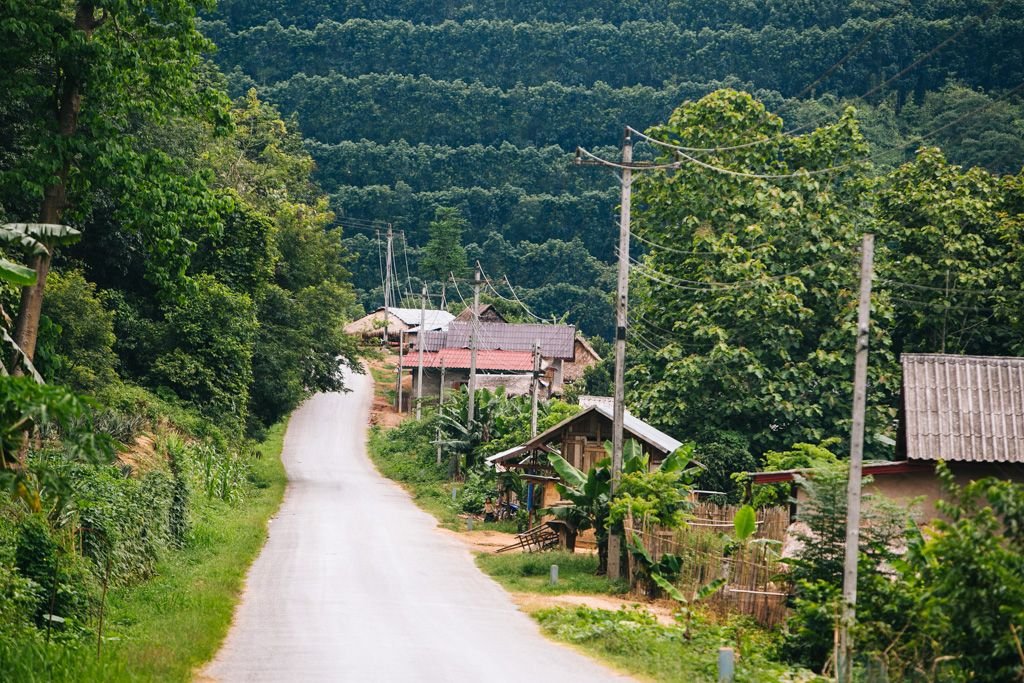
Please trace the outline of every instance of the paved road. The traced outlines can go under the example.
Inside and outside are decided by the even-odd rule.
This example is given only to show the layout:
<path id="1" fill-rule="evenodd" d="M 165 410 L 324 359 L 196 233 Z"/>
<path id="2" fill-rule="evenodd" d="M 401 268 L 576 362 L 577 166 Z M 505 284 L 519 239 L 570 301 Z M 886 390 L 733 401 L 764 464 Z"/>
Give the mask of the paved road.
<path id="1" fill-rule="evenodd" d="M 516 609 L 502 589 L 478 571 L 463 544 L 436 530 L 435 520 L 417 508 L 400 488 L 377 474 L 365 456 L 364 441 L 372 390 L 369 377 L 352 376 L 349 394 L 321 394 L 308 401 L 293 415 L 285 439 L 283 457 L 291 481 L 282 508 L 271 524 L 268 542 L 251 569 L 245 591 L 226 642 L 202 675 L 224 681 L 437 681 L 451 682 L 549 680 L 561 683 L 624 680 L 573 651 L 543 639 L 532 620 Z"/>

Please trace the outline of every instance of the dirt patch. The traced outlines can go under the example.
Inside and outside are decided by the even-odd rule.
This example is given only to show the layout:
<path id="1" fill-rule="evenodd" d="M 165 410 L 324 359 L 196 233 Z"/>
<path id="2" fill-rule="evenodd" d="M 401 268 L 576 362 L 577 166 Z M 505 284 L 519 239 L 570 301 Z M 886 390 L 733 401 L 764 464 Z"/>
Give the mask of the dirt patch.
<path id="1" fill-rule="evenodd" d="M 409 416 L 397 412 L 387 393 L 394 385 L 395 359 L 388 355 L 377 358 L 372 358 L 366 361 L 366 365 L 374 380 L 374 399 L 371 407 L 370 424 L 388 428 L 396 427 Z M 389 382 L 382 378 L 391 378 Z"/>
<path id="2" fill-rule="evenodd" d="M 617 611 L 625 607 L 639 607 L 648 611 L 663 625 L 675 625 L 674 610 L 671 604 L 660 602 L 643 602 L 636 599 L 599 595 L 579 595 L 575 594 L 547 595 L 532 593 L 511 592 L 510 594 L 518 607 L 525 612 L 530 613 L 543 609 L 557 607 L 574 607 L 583 606 L 591 608 L 612 611 Z"/>
<path id="3" fill-rule="evenodd" d="M 456 532 L 448 529 L 438 528 L 442 532 L 452 536 L 467 546 L 469 550 L 477 552 L 492 553 L 499 548 L 509 545 L 515 541 L 515 534 L 491 530 L 481 530 Z"/>

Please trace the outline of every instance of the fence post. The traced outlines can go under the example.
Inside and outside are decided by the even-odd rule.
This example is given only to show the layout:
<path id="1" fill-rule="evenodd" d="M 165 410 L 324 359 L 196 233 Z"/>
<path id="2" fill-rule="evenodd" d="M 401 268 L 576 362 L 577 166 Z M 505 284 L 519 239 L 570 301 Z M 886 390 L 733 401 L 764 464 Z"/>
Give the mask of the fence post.
<path id="1" fill-rule="evenodd" d="M 557 585 L 558 581 L 559 568 L 557 564 L 552 564 L 550 568 L 550 585 L 554 586 Z"/>
<path id="2" fill-rule="evenodd" d="M 723 647 L 718 650 L 718 683 L 733 683 L 735 676 L 735 654 L 732 648 Z"/>

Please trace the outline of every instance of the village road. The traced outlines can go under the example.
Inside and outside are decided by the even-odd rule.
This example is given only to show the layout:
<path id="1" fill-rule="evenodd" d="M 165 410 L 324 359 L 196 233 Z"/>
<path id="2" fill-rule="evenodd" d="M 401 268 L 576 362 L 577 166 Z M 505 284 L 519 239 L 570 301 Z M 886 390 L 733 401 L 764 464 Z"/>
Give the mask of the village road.
<path id="1" fill-rule="evenodd" d="M 294 413 L 288 428 L 282 455 L 291 481 L 281 510 L 271 524 L 268 542 L 249 572 L 246 589 L 224 646 L 199 677 L 226 681 L 493 682 L 535 680 L 594 683 L 625 680 L 574 651 L 543 639 L 532 620 L 516 609 L 505 592 L 477 569 L 464 545 L 437 530 L 434 519 L 416 507 L 404 491 L 377 473 L 365 455 L 365 436 L 373 384 L 368 376 L 350 377 L 351 394 L 318 394 Z"/>

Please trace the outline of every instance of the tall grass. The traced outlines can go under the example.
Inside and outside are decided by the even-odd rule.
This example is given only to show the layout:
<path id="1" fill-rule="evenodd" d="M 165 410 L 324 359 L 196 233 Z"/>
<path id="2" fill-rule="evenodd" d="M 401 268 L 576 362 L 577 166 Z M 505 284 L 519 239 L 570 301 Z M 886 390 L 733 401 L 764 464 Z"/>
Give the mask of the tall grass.
<path id="1" fill-rule="evenodd" d="M 268 519 L 280 505 L 287 479 L 280 458 L 285 428 L 283 422 L 270 430 L 250 473 L 254 484 L 244 500 L 234 502 L 216 497 L 197 496 L 199 502 L 192 510 L 190 538 L 184 549 L 166 554 L 157 564 L 154 578 L 138 584 L 112 588 L 107 596 L 101 658 L 97 658 L 95 635 L 90 639 L 59 639 L 47 644 L 39 632 L 0 632 L 0 679 L 7 681 L 191 681 L 195 669 L 213 656 L 228 630 L 235 605 L 242 590 L 245 573 L 266 540 Z"/>

